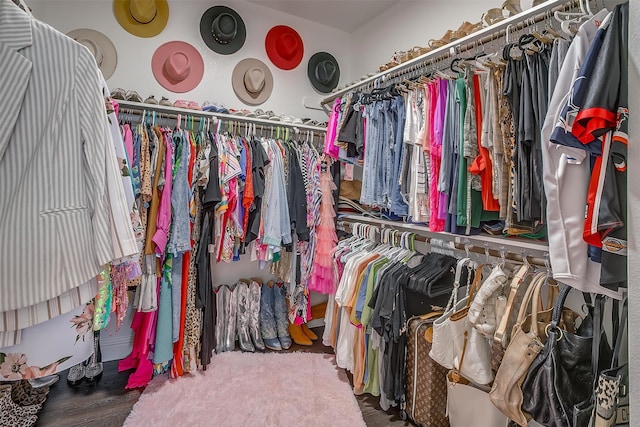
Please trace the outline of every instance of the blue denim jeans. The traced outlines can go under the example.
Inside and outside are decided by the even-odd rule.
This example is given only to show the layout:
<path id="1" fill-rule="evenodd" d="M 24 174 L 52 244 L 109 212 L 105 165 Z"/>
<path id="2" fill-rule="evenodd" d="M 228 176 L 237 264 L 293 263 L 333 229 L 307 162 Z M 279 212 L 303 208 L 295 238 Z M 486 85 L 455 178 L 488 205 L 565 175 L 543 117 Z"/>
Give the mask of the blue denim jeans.
<path id="1" fill-rule="evenodd" d="M 404 149 L 404 129 L 406 118 L 405 102 L 403 97 L 397 97 L 393 100 L 396 112 L 396 118 L 394 139 L 393 146 L 392 182 L 391 188 L 390 205 L 390 209 L 395 215 L 402 216 L 408 215 L 408 206 L 401 194 L 400 187 L 400 179 Z"/>

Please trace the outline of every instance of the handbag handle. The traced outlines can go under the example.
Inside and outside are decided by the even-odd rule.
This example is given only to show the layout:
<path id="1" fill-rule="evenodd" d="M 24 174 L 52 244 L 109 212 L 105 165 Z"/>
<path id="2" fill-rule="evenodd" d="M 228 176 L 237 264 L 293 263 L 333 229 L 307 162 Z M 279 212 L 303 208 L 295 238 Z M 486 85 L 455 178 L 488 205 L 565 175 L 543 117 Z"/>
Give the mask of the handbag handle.
<path id="1" fill-rule="evenodd" d="M 511 311 L 515 309 L 514 304 L 515 304 L 515 300 L 519 287 L 529 270 L 529 266 L 523 265 L 514 276 L 510 284 L 510 291 L 505 312 L 494 334 L 494 339 L 504 344 L 505 335 L 509 320 Z"/>
<path id="2" fill-rule="evenodd" d="M 546 272 L 536 273 L 531 284 L 528 288 L 521 305 L 515 327 L 520 327 L 523 323 L 530 303 L 531 306 L 531 315 L 530 330 L 536 337 L 538 336 L 537 323 L 537 319 L 541 301 L 540 294 L 542 288 L 548 276 Z"/>
<path id="3" fill-rule="evenodd" d="M 619 327 L 618 327 L 616 339 L 613 352 L 612 363 L 611 368 L 617 367 L 618 363 L 618 359 L 620 350 L 625 332 L 627 328 L 628 306 L 628 300 L 626 296 L 622 304 L 622 310 Z"/>
<path id="4" fill-rule="evenodd" d="M 462 271 L 462 269 L 466 263 L 470 261 L 470 258 L 463 258 L 458 261 L 456 267 L 452 293 L 450 298 L 444 311 L 445 313 L 448 312 L 457 305 L 458 299 L 458 290 L 460 286 L 460 282 Z"/>
<path id="5" fill-rule="evenodd" d="M 459 319 L 467 315 L 469 309 L 475 293 L 480 287 L 482 284 L 482 276 L 481 272 L 484 265 L 480 265 L 476 270 L 474 275 L 474 279 L 470 287 L 469 293 L 465 307 L 451 314 L 450 319 L 454 321 Z"/>

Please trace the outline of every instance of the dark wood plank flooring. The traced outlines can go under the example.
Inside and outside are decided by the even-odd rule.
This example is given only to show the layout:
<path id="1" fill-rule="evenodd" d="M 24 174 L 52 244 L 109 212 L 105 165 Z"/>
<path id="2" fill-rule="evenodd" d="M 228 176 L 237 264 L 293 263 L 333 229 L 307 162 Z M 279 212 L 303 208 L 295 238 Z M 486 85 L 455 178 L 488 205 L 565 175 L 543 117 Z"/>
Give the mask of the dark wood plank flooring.
<path id="1" fill-rule="evenodd" d="M 142 392 L 142 389 L 130 390 L 124 390 L 130 372 L 118 373 L 117 368 L 117 361 L 104 363 L 104 372 L 100 381 L 94 385 L 83 383 L 76 387 L 69 387 L 66 382 L 66 371 L 61 373 L 59 382 L 52 387 L 48 398 L 40 414 L 36 427 L 71 427 L 75 426 L 90 427 L 110 427 L 121 426 Z M 370 395 L 356 396 L 367 426 L 371 427 L 396 426 L 411 426 L 409 422 L 401 421 L 397 407 L 385 412 L 379 407 L 379 399 Z M 316 341 L 313 346 L 307 347 L 294 344 L 288 351 L 304 351 L 318 353 L 332 353 L 334 349 L 322 345 L 320 341 Z M 314 331 L 321 337 L 323 328 L 315 328 Z"/>

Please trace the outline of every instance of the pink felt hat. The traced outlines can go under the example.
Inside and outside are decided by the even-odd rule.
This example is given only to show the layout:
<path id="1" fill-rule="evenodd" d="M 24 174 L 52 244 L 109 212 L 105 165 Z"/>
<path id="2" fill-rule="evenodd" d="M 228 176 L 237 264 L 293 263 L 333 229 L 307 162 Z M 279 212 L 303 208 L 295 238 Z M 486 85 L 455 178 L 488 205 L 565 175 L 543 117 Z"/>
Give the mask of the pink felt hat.
<path id="1" fill-rule="evenodd" d="M 284 25 L 279 25 L 271 28 L 267 34 L 265 40 L 265 47 L 267 55 L 273 64 L 277 67 L 284 70 L 290 70 L 296 68 L 300 63 L 303 57 L 304 51 L 304 47 L 302 39 L 295 29 Z"/>
<path id="2" fill-rule="evenodd" d="M 204 63 L 200 54 L 195 47 L 185 42 L 179 41 L 172 41 L 164 44 L 157 48 L 152 57 L 152 71 L 157 81 L 165 88 L 176 93 L 182 93 L 187 92 L 195 88 L 201 82 L 204 72 Z"/>

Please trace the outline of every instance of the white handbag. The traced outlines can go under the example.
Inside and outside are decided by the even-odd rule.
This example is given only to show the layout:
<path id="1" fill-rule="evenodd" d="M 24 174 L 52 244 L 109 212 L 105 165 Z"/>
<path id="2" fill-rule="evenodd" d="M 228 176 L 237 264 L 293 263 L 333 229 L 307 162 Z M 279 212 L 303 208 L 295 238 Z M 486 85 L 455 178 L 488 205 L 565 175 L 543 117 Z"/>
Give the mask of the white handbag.
<path id="1" fill-rule="evenodd" d="M 493 338 L 498 323 L 496 303 L 498 295 L 502 293 L 504 287 L 508 280 L 508 276 L 504 271 L 501 265 L 497 264 L 493 269 L 485 281 L 483 281 L 481 288 L 477 291 L 469 308 L 468 319 L 469 323 L 479 332 L 487 338 Z M 501 310 L 503 314 L 505 310 Z"/>
<path id="2" fill-rule="evenodd" d="M 467 304 L 461 309 L 453 313 L 450 317 L 450 326 L 451 340 L 454 352 L 454 359 L 453 364 L 458 370 L 463 377 L 477 384 L 484 385 L 489 384 L 493 379 L 493 373 L 491 367 L 491 352 L 489 341 L 481 334 L 473 326 L 469 321 L 469 308 L 482 283 L 482 265 L 476 271 L 473 283 L 469 292 L 467 299 Z"/>
<path id="3" fill-rule="evenodd" d="M 462 308 L 466 305 L 467 298 L 458 301 L 458 294 L 462 270 L 466 266 L 474 266 L 473 262 L 468 258 L 463 258 L 458 261 L 456 268 L 454 284 L 452 293 L 443 315 L 434 321 L 433 326 L 433 336 L 432 347 L 428 355 L 436 362 L 447 369 L 453 369 L 454 352 L 453 345 L 451 339 L 450 315 Z M 470 273 L 467 278 L 470 279 Z"/>

